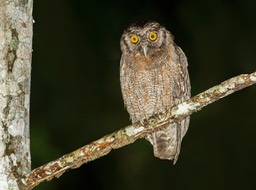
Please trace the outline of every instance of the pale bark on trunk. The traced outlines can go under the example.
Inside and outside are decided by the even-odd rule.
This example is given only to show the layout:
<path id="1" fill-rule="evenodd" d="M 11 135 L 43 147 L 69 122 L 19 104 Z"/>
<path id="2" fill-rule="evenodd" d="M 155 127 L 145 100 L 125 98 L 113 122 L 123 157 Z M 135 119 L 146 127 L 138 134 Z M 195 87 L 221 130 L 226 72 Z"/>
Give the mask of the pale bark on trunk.
<path id="1" fill-rule="evenodd" d="M 30 148 L 29 125 L 29 113 L 30 91 L 31 66 L 32 46 L 32 27 L 33 23 L 32 14 L 32 10 L 33 0 L 0 0 L 0 190 L 18 190 L 23 189 L 23 184 L 22 182 L 25 175 L 29 173 L 31 169 Z"/>

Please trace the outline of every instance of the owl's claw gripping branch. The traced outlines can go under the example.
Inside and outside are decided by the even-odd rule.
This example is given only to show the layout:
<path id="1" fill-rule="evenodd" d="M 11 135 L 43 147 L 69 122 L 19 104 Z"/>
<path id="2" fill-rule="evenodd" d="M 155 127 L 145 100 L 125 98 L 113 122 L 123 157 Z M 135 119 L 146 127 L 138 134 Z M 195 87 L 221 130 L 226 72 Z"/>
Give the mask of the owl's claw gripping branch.
<path id="1" fill-rule="evenodd" d="M 192 114 L 192 113 L 200 110 L 204 107 L 220 99 L 233 93 L 256 83 L 256 72 L 249 74 L 242 74 L 225 81 L 224 82 L 205 91 L 180 104 L 153 117 L 149 118 L 147 122 L 143 125 L 139 122 L 121 129 L 120 130 L 105 136 L 97 140 L 74 151 L 44 165 L 35 169 L 27 175 L 26 181 L 26 189 L 31 189 L 40 183 L 46 180 L 50 180 L 54 177 L 58 177 L 63 174 L 66 170 L 76 168 L 83 164 L 84 164 L 99 158 L 109 153 L 112 149 L 116 149 L 132 143 L 138 139 L 143 138 L 147 135 L 158 130 L 167 122 L 174 122 L 179 121 Z"/>

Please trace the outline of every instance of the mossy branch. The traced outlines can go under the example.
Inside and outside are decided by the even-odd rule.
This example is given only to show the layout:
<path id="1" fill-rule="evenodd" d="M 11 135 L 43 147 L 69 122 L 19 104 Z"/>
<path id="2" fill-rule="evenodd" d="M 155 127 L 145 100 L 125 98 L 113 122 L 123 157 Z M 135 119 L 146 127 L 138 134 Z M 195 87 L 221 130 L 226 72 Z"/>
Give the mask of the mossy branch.
<path id="1" fill-rule="evenodd" d="M 179 121 L 192 114 L 192 113 L 200 110 L 204 107 L 220 99 L 233 93 L 256 83 L 256 72 L 249 74 L 242 74 L 225 81 L 203 92 L 180 104 L 150 118 L 142 123 L 135 123 L 103 137 L 70 153 L 33 170 L 32 172 L 28 174 L 25 180 L 28 189 L 31 189 L 40 183 L 46 180 L 50 180 L 54 177 L 60 177 L 66 170 L 76 168 L 84 164 L 99 158 L 109 153 L 112 149 L 116 149 L 132 143 L 138 139 L 143 138 L 148 134 L 161 129 L 161 126 L 166 123 L 175 122 Z"/>

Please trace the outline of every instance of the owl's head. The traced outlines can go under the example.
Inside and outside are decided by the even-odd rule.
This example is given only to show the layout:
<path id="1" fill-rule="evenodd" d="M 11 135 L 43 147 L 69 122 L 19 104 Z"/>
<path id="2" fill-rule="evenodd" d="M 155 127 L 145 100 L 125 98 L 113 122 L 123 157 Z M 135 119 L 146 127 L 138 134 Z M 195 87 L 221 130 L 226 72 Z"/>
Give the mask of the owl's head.
<path id="1" fill-rule="evenodd" d="M 148 22 L 142 21 L 144 22 L 140 22 L 133 24 L 126 29 L 123 34 L 121 38 L 121 48 L 122 52 L 128 54 L 133 52 L 138 53 L 139 53 L 144 56 L 148 56 L 151 55 L 161 49 L 162 51 L 166 46 L 167 48 L 169 44 L 173 42 L 173 37 L 169 31 L 164 28 L 166 27 L 161 26 L 159 23 L 150 21 Z"/>

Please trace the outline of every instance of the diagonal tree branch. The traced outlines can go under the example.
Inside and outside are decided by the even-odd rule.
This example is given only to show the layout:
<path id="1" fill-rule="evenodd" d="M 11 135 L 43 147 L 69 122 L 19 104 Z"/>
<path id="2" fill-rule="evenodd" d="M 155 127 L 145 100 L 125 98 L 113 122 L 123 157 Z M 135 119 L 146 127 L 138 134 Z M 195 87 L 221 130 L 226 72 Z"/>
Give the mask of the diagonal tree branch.
<path id="1" fill-rule="evenodd" d="M 23 180 L 26 183 L 27 189 L 31 189 L 40 183 L 46 180 L 50 180 L 54 177 L 60 177 L 66 170 L 76 168 L 90 161 L 92 161 L 109 153 L 112 149 L 116 149 L 132 143 L 138 139 L 144 137 L 148 134 L 161 129 L 161 126 L 166 123 L 179 121 L 208 105 L 216 101 L 237 91 L 256 83 L 256 72 L 249 74 L 242 74 L 225 81 L 220 84 L 209 89 L 176 106 L 164 112 L 150 118 L 142 123 L 135 123 L 134 125 L 130 125 L 115 132 L 105 136 L 97 140 L 74 151 L 44 165 L 35 169 L 27 175 L 27 178 Z"/>

